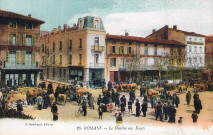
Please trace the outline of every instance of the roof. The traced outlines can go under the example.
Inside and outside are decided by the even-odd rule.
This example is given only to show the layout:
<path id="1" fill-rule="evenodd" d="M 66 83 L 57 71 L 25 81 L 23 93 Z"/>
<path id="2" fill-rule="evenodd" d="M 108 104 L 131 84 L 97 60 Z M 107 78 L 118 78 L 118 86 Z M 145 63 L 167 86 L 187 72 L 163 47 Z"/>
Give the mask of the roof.
<path id="1" fill-rule="evenodd" d="M 205 42 L 213 42 L 213 36 L 208 36 L 205 38 Z"/>
<path id="2" fill-rule="evenodd" d="M 177 30 L 175 31 L 181 32 L 187 35 L 194 36 L 205 37 L 205 35 L 194 33 L 196 32 L 189 32 L 181 30 Z M 169 28 L 169 30 L 173 30 L 175 29 Z"/>
<path id="3" fill-rule="evenodd" d="M 187 35 L 193 36 L 206 37 L 205 35 L 200 34 L 193 32 L 189 32 L 181 30 L 178 30 L 177 28 L 177 30 L 170 28 L 169 29 L 167 24 L 166 26 L 165 24 L 165 26 L 161 28 L 155 32 L 150 34 L 151 35 L 146 36 L 148 37 L 157 32 L 163 29 L 166 29 L 167 28 L 170 30 L 174 30 L 180 32 L 181 32 Z"/>
<path id="4" fill-rule="evenodd" d="M 44 21 L 30 17 L 15 13 L 7 11 L 0 10 L 0 17 L 9 18 L 17 19 L 26 20 L 39 23 L 41 24 L 46 23 Z"/>
<path id="5" fill-rule="evenodd" d="M 185 44 L 181 43 L 176 41 L 166 40 L 153 39 L 141 37 L 131 36 L 114 35 L 111 35 L 107 34 L 106 37 L 106 39 L 110 39 L 121 40 L 125 40 L 134 41 L 148 43 L 152 43 L 163 44 L 172 45 L 176 45 L 185 46 Z"/>

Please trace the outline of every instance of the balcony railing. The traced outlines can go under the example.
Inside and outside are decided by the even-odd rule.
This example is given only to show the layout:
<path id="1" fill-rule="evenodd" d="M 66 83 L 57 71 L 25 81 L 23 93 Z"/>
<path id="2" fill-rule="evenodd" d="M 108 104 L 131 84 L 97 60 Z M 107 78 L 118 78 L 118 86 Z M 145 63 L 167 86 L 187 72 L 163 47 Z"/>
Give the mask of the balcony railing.
<path id="1" fill-rule="evenodd" d="M 33 64 L 34 63 L 28 64 L 16 64 L 18 63 L 13 64 L 4 62 L 4 68 L 7 69 L 38 69 L 38 62 L 37 62 Z"/>
<path id="2" fill-rule="evenodd" d="M 105 51 L 104 50 L 104 46 L 97 46 L 95 45 L 91 47 L 92 51 L 101 52 Z"/>
<path id="3" fill-rule="evenodd" d="M 103 63 L 90 63 L 89 66 L 91 68 L 105 68 L 105 64 Z"/>
<path id="4" fill-rule="evenodd" d="M 188 44 L 201 45 L 205 44 L 204 43 L 200 42 L 197 42 L 187 41 L 187 45 Z"/>

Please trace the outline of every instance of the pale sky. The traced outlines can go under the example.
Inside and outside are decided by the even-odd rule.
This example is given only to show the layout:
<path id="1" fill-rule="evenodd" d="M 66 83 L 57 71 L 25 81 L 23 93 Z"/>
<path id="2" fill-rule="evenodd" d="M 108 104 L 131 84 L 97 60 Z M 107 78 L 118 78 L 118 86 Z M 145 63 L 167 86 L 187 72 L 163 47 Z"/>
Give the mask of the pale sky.
<path id="1" fill-rule="evenodd" d="M 40 19 L 46 22 L 46 23 L 42 25 L 41 30 L 46 30 L 50 31 L 54 28 L 56 28 L 60 25 L 63 26 L 63 24 L 73 25 L 73 23 L 77 23 L 77 18 L 89 15 L 97 16 L 102 18 L 107 33 L 114 34 L 123 35 L 126 29 L 131 36 L 140 36 L 144 37 L 152 33 L 152 29 L 158 29 L 166 25 L 172 26 L 177 25 L 179 29 L 202 34 L 208 35 L 213 33 L 213 0 L 0 0 L 0 9 L 18 13 L 25 15 L 31 14 L 34 18 Z"/>

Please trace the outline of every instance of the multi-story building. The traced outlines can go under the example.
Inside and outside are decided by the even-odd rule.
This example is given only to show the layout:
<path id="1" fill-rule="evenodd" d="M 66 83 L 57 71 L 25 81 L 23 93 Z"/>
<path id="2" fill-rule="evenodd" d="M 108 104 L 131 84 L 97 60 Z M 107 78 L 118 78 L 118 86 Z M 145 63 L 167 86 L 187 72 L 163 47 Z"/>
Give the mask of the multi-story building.
<path id="1" fill-rule="evenodd" d="M 42 34 L 40 41 L 41 46 L 40 50 L 41 54 L 41 65 L 44 70 L 43 73 L 44 78 L 48 80 L 54 80 L 62 82 L 71 82 L 75 80 L 83 82 L 89 84 L 88 82 L 92 82 L 96 81 L 97 82 L 104 79 L 105 70 L 105 37 L 106 33 L 103 24 L 102 19 L 97 17 L 88 16 L 78 19 L 77 25 L 70 28 L 65 23 L 63 31 L 59 25 L 58 29 L 54 28 L 52 32 L 45 35 Z"/>
<path id="2" fill-rule="evenodd" d="M 206 67 L 213 66 L 213 36 L 207 36 L 205 39 L 205 46 L 206 44 L 205 52 L 206 56 L 205 54 L 206 66 Z"/>
<path id="3" fill-rule="evenodd" d="M 39 69 L 38 65 L 39 57 L 39 39 L 40 25 L 45 22 L 31 17 L 31 15 L 26 16 L 15 13 L 0 10 L 0 65 L 0 72 L 1 84 L 3 85 L 5 84 L 10 87 L 13 86 L 17 86 L 21 85 L 32 86 L 37 84 L 39 79 L 38 75 Z"/>
<path id="4" fill-rule="evenodd" d="M 182 31 L 183 30 L 178 30 L 176 25 L 173 26 L 173 28 L 169 28 L 167 24 L 166 26 L 162 28 L 157 31 L 153 30 L 153 33 L 148 36 L 147 37 L 147 38 L 156 39 L 163 39 L 168 40 L 182 42 L 180 43 L 186 44 L 185 53 L 186 64 L 186 68 L 191 69 L 200 69 L 204 68 L 205 64 L 205 36 L 203 35 L 192 32 Z"/>
<path id="5" fill-rule="evenodd" d="M 146 38 L 130 36 L 126 33 L 125 36 L 115 35 L 111 35 L 107 34 L 106 37 L 106 80 L 109 81 L 109 80 L 118 82 L 120 80 L 124 82 L 128 79 L 136 80 L 138 77 L 147 80 L 159 79 L 160 73 L 166 71 L 170 68 L 174 66 L 179 67 L 184 67 L 185 65 L 184 55 L 185 51 L 185 44 L 176 41 L 160 40 Z"/>

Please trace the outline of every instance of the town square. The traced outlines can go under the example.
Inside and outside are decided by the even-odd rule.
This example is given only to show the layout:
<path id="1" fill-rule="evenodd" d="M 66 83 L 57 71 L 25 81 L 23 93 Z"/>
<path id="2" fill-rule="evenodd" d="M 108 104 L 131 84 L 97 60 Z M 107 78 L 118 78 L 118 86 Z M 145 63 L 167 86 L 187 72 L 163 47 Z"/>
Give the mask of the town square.
<path id="1" fill-rule="evenodd" d="M 4 121 L 18 120 L 27 121 L 24 125 L 29 127 L 38 126 L 54 127 L 54 123 L 100 123 L 102 124 L 83 126 L 75 125 L 76 130 L 93 131 L 103 130 L 123 132 L 126 130 L 138 133 L 147 131 L 146 126 L 161 127 L 170 127 L 178 129 L 174 134 L 191 134 L 188 132 L 184 132 L 182 127 L 204 130 L 203 134 L 212 132 L 211 128 L 213 124 L 213 32 L 212 22 L 206 22 L 206 16 L 197 21 L 197 17 L 201 12 L 197 13 L 194 18 L 182 13 L 185 9 L 184 5 L 191 4 L 200 4 L 187 11 L 193 13 L 205 5 L 207 9 L 203 11 L 207 17 L 213 3 L 207 0 L 204 5 L 197 0 L 186 3 L 181 1 L 179 8 L 171 2 L 166 3 L 175 9 L 167 16 L 157 6 L 158 12 L 152 14 L 153 10 L 145 9 L 150 5 L 142 6 L 146 0 L 142 2 L 136 1 L 132 2 L 124 1 L 130 5 L 124 8 L 122 3 L 111 1 L 99 2 L 91 0 L 74 2 L 61 0 L 50 4 L 60 12 L 54 14 L 51 7 L 50 11 L 44 8 L 37 13 L 33 11 L 39 8 L 39 3 L 31 2 L 26 2 L 26 6 L 35 3 L 35 9 L 18 4 L 18 8 L 14 10 L 13 5 L 4 6 L 7 2 L 0 2 L 0 128 Z M 133 11 L 129 10 L 131 5 L 139 3 Z M 80 6 L 83 2 L 85 9 L 75 9 L 75 6 Z M 116 125 L 104 127 L 104 123 L 112 123 Z M 186 21 L 184 17 L 192 20 L 192 24 Z M 44 7 L 47 2 L 42 2 L 40 6 Z M 164 5 L 160 1 L 159 5 L 165 9 Z M 24 7 L 27 11 L 21 11 L 20 7 Z M 140 6 L 144 11 L 136 10 Z M 156 2 L 148 4 L 155 6 Z M 182 20 L 176 19 L 182 15 Z M 74 5 L 67 8 L 70 3 Z M 172 130 L 167 134 L 173 134 Z M 145 15 L 149 10 L 150 14 Z M 156 15 L 161 16 L 160 20 Z M 127 18 L 121 21 L 118 19 Z"/>

